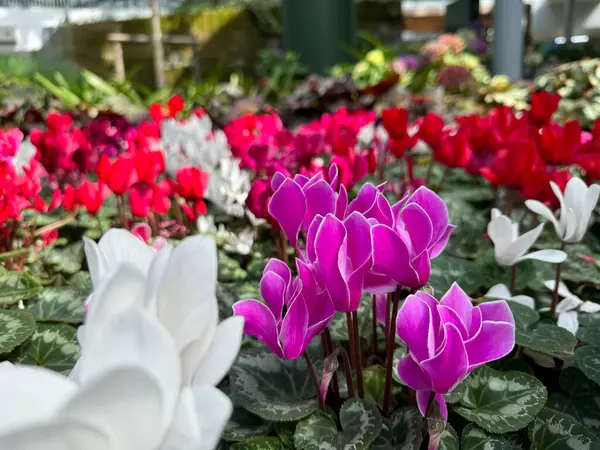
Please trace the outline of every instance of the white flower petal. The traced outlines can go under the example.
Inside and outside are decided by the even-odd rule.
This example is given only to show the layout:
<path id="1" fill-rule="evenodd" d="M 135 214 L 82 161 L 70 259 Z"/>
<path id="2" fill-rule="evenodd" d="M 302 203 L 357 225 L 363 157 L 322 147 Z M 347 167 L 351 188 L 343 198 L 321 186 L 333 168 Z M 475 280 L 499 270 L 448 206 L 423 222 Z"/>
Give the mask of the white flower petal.
<path id="1" fill-rule="evenodd" d="M 236 359 L 240 349 L 243 334 L 244 324 L 244 319 L 238 316 L 234 316 L 222 321 L 217 328 L 211 344 L 198 367 L 196 368 L 193 380 L 193 386 L 204 385 L 217 385 L 225 376 L 229 371 L 232 365 Z"/>
<path id="2" fill-rule="evenodd" d="M 518 295 L 509 299 L 509 301 L 512 301 L 528 307 L 535 310 L 535 301 L 532 297 L 524 295 Z"/>
<path id="3" fill-rule="evenodd" d="M 505 253 L 512 241 L 513 231 L 511 222 L 509 218 L 505 216 L 498 216 L 488 223 L 487 231 L 490 238 L 494 245 L 497 260 L 506 260 Z M 510 265 L 510 262 L 503 262 L 502 264 Z"/>
<path id="4" fill-rule="evenodd" d="M 93 287 L 99 289 L 102 277 L 108 270 L 106 260 L 99 248 L 97 243 L 91 239 L 84 236 L 83 238 L 85 255 Z"/>
<path id="5" fill-rule="evenodd" d="M 589 313 L 593 313 L 600 312 L 600 304 L 594 302 L 588 301 L 586 301 L 580 306 L 579 310 L 580 312 Z"/>
<path id="6" fill-rule="evenodd" d="M 216 388 L 206 385 L 201 386 L 196 386 L 192 388 L 198 421 L 198 425 L 201 436 L 201 444 L 194 449 L 198 450 L 213 450 L 217 446 L 223 431 L 233 411 L 233 406 L 230 399 L 222 392 Z"/>
<path id="7" fill-rule="evenodd" d="M 121 449 L 154 449 L 159 445 L 164 436 L 171 419 L 163 409 L 164 405 L 163 392 L 153 375 L 138 367 L 121 367 L 108 373 L 92 382 L 83 386 L 78 392 L 61 410 L 60 416 L 72 419 L 84 418 L 106 432 Z"/>
<path id="8" fill-rule="evenodd" d="M 583 302 L 578 298 L 574 296 L 565 298 L 558 303 L 556 310 L 557 313 L 568 312 L 566 311 L 571 311 L 579 307 Z"/>
<path id="9" fill-rule="evenodd" d="M 113 268 L 123 263 L 130 263 L 140 270 L 143 274 L 147 273 L 151 263 L 155 256 L 155 252 L 151 248 L 140 239 L 128 231 L 121 229 L 111 229 L 99 240 L 98 247 L 105 257 L 109 268 Z"/>
<path id="10" fill-rule="evenodd" d="M 0 363 L 0 397 L 1 401 L 0 414 L 0 435 L 9 430 L 19 428 L 35 422 L 50 419 L 58 409 L 76 393 L 77 387 L 74 382 L 59 374 L 45 368 L 29 366 L 14 366 L 9 362 Z"/>
<path id="11" fill-rule="evenodd" d="M 193 393 L 190 388 L 184 387 L 181 391 L 172 421 L 166 437 L 159 450 L 192 450 L 198 448 L 200 442 L 202 437 L 198 425 L 198 421 Z"/>
<path id="12" fill-rule="evenodd" d="M 577 217 L 572 209 L 567 209 L 565 214 L 566 220 L 565 219 L 566 226 L 563 240 L 566 242 L 577 242 L 580 240 L 577 234 L 578 226 L 577 221 Z M 561 218 L 563 215 L 561 212 Z"/>
<path id="13" fill-rule="evenodd" d="M 565 252 L 558 250 L 545 249 L 533 252 L 521 257 L 520 260 L 531 259 L 551 263 L 561 263 L 565 261 L 568 256 Z"/>
<path id="14" fill-rule="evenodd" d="M 30 428 L 22 428 L 0 437 L 0 448 L 8 450 L 110 450 L 114 448 L 109 436 L 105 432 L 89 423 L 84 419 L 68 420 L 43 424 L 39 424 Z"/>
<path id="15" fill-rule="evenodd" d="M 148 275 L 146 279 L 146 288 L 144 296 L 144 303 L 145 307 L 151 314 L 156 316 L 158 315 L 157 302 L 158 290 L 163 277 L 163 275 L 169 264 L 173 248 L 170 246 L 166 246 L 161 249 L 152 263 L 148 272 Z"/>
<path id="16" fill-rule="evenodd" d="M 489 289 L 485 296 L 486 297 L 502 299 L 507 299 L 511 298 L 511 294 L 507 286 L 503 284 L 497 284 Z"/>
<path id="17" fill-rule="evenodd" d="M 511 265 L 518 261 L 531 247 L 539 237 L 543 230 L 544 224 L 540 224 L 535 228 L 525 233 L 519 237 L 513 242 L 509 246 L 506 250 L 503 257 L 507 261 L 514 261 Z"/>
<path id="18" fill-rule="evenodd" d="M 560 207 L 560 211 L 559 226 L 561 231 L 559 235 L 562 240 L 566 234 L 567 220 L 567 208 L 564 199 L 563 194 L 558 185 L 552 181 L 550 181 L 550 185 L 553 192 L 559 201 Z"/>
<path id="19" fill-rule="evenodd" d="M 528 209 L 544 218 L 552 223 L 558 236 L 562 238 L 562 232 L 559 223 L 556 218 L 552 212 L 547 206 L 540 202 L 536 200 L 528 200 L 524 203 Z"/>
<path id="20" fill-rule="evenodd" d="M 590 186 L 585 194 L 584 204 L 582 208 L 582 212 L 579 218 L 578 229 L 578 233 L 580 240 L 583 239 L 588 227 L 592 213 L 594 210 L 599 198 L 600 194 L 600 186 L 596 184 Z"/>
<path id="21" fill-rule="evenodd" d="M 569 331 L 574 335 L 576 334 L 579 327 L 578 317 L 576 311 L 570 311 L 568 312 L 563 312 L 558 315 L 558 319 L 557 324 L 560 327 L 565 329 Z"/>

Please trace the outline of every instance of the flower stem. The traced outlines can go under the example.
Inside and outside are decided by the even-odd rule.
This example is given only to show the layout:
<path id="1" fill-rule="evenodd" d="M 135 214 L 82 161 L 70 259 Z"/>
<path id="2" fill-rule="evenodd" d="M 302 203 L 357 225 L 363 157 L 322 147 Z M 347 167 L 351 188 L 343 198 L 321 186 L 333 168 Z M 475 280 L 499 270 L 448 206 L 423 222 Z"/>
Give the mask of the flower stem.
<path id="1" fill-rule="evenodd" d="M 358 367 L 356 349 L 354 329 L 352 316 L 352 312 L 346 312 L 346 321 L 348 333 L 349 340 L 350 360 L 353 368 L 357 373 L 357 389 L 359 389 L 358 384 Z"/>
<path id="2" fill-rule="evenodd" d="M 377 316 L 376 297 L 374 294 L 372 297 L 372 351 L 373 355 L 376 355 L 378 351 L 377 332 Z"/>
<path id="3" fill-rule="evenodd" d="M 562 263 L 557 264 L 555 280 L 555 284 L 553 292 L 551 308 L 551 315 L 554 315 L 559 302 L 559 297 L 558 293 L 561 275 Z M 561 245 L 561 250 L 564 250 L 565 244 L 563 241 Z"/>
<path id="4" fill-rule="evenodd" d="M 347 353 L 343 347 L 340 347 L 340 352 L 342 356 L 344 366 L 346 382 L 347 386 L 348 398 L 352 398 L 355 396 L 354 389 L 354 384 L 352 375 L 352 371 L 349 358 Z"/>
<path id="5" fill-rule="evenodd" d="M 324 330 L 321 334 L 322 340 L 322 344 L 324 348 L 324 359 L 333 353 L 333 348 L 331 336 L 328 326 Z M 339 402 L 339 386 L 337 374 L 338 373 L 334 372 L 332 378 L 331 390 L 336 402 Z"/>
<path id="6" fill-rule="evenodd" d="M 384 416 L 389 417 L 390 412 L 391 398 L 392 376 L 394 351 L 396 320 L 402 287 L 399 285 L 391 300 L 391 313 L 386 319 L 386 375 L 385 379 L 383 411 Z M 387 308 L 389 309 L 390 301 L 388 300 Z"/>
<path id="7" fill-rule="evenodd" d="M 428 186 L 429 186 L 431 179 L 432 174 L 434 165 L 434 161 L 433 157 L 432 157 L 429 163 L 429 165 L 425 181 L 425 185 Z"/>
<path id="8" fill-rule="evenodd" d="M 284 231 L 280 231 L 281 246 L 281 250 L 283 258 L 284 263 L 288 266 L 288 253 L 287 242 L 287 238 L 283 232 Z"/>
<path id="9" fill-rule="evenodd" d="M 427 405 L 425 415 L 423 419 L 423 442 L 420 448 L 430 449 L 430 443 L 431 437 L 429 432 L 428 419 L 433 411 L 435 400 L 435 393 L 433 390 L 430 394 Z"/>
<path id="10" fill-rule="evenodd" d="M 323 410 L 325 410 L 325 406 L 324 401 L 320 394 L 320 387 L 318 378 L 315 369 L 307 352 L 308 351 L 304 351 L 303 356 L 305 360 L 310 374 L 313 382 L 317 397 L 318 407 Z"/>
<path id="11" fill-rule="evenodd" d="M 513 295 L 515 294 L 516 286 L 516 276 L 517 274 L 516 269 L 517 265 L 515 262 L 511 268 L 511 272 L 510 291 L 511 295 Z"/>
<path id="12" fill-rule="evenodd" d="M 450 168 L 446 168 L 438 185 L 438 190 L 441 190 L 450 172 Z"/>
<path id="13" fill-rule="evenodd" d="M 122 227 L 123 229 L 127 229 L 128 227 L 125 205 L 125 201 L 124 197 L 120 196 L 117 196 L 117 205 Z"/>
<path id="14" fill-rule="evenodd" d="M 362 400 L 364 397 L 364 385 L 362 369 L 362 359 L 361 342 L 358 324 L 358 315 L 357 311 L 353 311 L 352 313 L 353 328 L 355 348 L 357 378 L 358 395 Z"/>

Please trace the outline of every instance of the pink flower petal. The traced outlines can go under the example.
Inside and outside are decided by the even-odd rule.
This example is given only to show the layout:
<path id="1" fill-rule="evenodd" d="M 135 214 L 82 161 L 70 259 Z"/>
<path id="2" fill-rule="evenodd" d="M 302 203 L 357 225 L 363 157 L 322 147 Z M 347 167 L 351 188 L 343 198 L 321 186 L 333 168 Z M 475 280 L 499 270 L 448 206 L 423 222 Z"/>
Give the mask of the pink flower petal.
<path id="1" fill-rule="evenodd" d="M 244 317 L 244 333 L 254 336 L 261 341 L 272 351 L 279 357 L 283 357 L 283 352 L 278 340 L 277 329 L 277 324 L 275 318 L 269 308 L 264 304 L 256 300 L 251 299 L 237 302 L 233 305 L 233 309 L 234 315 Z"/>

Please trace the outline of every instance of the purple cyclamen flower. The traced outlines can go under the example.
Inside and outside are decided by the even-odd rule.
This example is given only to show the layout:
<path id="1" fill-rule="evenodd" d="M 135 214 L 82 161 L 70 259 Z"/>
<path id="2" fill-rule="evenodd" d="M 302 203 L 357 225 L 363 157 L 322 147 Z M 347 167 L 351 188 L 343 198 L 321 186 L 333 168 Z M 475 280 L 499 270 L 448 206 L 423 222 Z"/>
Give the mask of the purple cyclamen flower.
<path id="1" fill-rule="evenodd" d="M 301 355 L 314 337 L 323 331 L 335 314 L 333 304 L 326 291 L 318 285 L 313 270 L 300 260 L 296 260 L 298 277 L 293 279 L 289 268 L 284 262 L 272 258 L 266 265 L 260 284 L 260 290 L 265 303 L 252 299 L 236 302 L 233 306 L 234 315 L 245 317 L 244 333 L 257 337 L 279 357 L 285 359 L 296 359 Z"/>
<path id="2" fill-rule="evenodd" d="M 336 311 L 343 312 L 356 311 L 360 303 L 364 286 L 364 280 L 370 266 L 371 256 L 370 223 L 360 212 L 353 212 L 342 221 L 332 214 L 323 217 L 318 214 L 313 221 L 307 235 L 307 247 L 303 256 L 307 263 L 315 268 L 322 286 L 326 288 L 335 307 Z"/>
<path id="3" fill-rule="evenodd" d="M 334 165 L 330 168 L 329 175 L 331 182 L 327 182 L 321 173 L 316 174 L 310 179 L 303 175 L 297 175 L 292 178 L 288 178 L 278 172 L 272 178 L 271 186 L 274 192 L 269 204 L 269 213 L 279 224 L 293 247 L 297 248 L 298 234 L 302 231 L 306 234 L 316 215 L 325 216 L 332 213 L 342 219 L 347 205 L 348 197 L 344 185 L 340 186 L 340 193 L 336 193 L 338 182 L 338 167 Z"/>
<path id="4" fill-rule="evenodd" d="M 485 302 L 475 308 L 466 294 L 455 282 L 439 303 L 433 296 L 421 291 L 408 297 L 399 311 L 397 321 L 397 334 L 409 348 L 409 354 L 400 360 L 397 368 L 399 376 L 408 386 L 417 391 L 417 401 L 421 414 L 425 414 L 430 393 L 435 391 L 435 399 L 439 402 L 443 416 L 447 419 L 447 407 L 442 395 L 452 391 L 471 372 L 477 367 L 505 356 L 511 352 L 515 344 L 515 330 L 514 319 L 506 301 Z"/>
<path id="5" fill-rule="evenodd" d="M 428 280 L 430 272 L 430 260 L 438 256 L 444 249 L 455 226 L 449 224 L 448 210 L 443 200 L 431 190 L 422 186 L 415 191 L 410 197 L 403 199 L 391 207 L 393 220 L 391 224 L 387 216 L 389 211 L 382 204 L 377 206 L 378 214 L 385 216 L 385 220 L 378 220 L 378 224 L 372 226 L 371 230 L 372 248 L 372 273 L 385 276 L 395 284 L 413 288 L 422 287 Z M 367 291 L 377 294 L 391 291 L 389 283 L 378 286 L 368 282 Z"/>

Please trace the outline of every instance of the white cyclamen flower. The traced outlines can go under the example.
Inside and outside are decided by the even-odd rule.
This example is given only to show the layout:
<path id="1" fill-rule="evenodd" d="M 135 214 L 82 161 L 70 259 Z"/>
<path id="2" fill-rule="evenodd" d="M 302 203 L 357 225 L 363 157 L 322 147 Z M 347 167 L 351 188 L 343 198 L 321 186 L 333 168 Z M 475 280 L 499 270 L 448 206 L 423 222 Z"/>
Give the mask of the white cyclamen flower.
<path id="1" fill-rule="evenodd" d="M 558 291 L 558 295 L 563 298 L 558 304 L 556 310 L 557 316 L 557 325 L 568 330 L 575 335 L 579 327 L 578 315 L 580 312 L 587 313 L 593 313 L 600 312 L 600 305 L 594 302 L 581 300 L 578 296 L 572 294 L 568 288 L 563 282 L 559 282 Z M 554 291 L 556 285 L 555 280 L 548 280 L 544 282 L 545 287 L 552 291 Z M 544 308 L 539 311 L 549 311 L 551 308 Z"/>
<path id="2" fill-rule="evenodd" d="M 560 204 L 560 214 L 558 220 L 549 208 L 542 203 L 536 200 L 527 200 L 525 203 L 530 210 L 546 219 L 552 223 L 559 238 L 566 243 L 571 243 L 580 242 L 583 238 L 587 230 L 591 217 L 593 211 L 598 201 L 600 193 L 600 186 L 595 184 L 588 187 L 584 181 L 576 177 L 572 177 L 568 182 L 564 192 L 564 196 L 556 183 L 550 182 L 551 187 Z"/>
<path id="3" fill-rule="evenodd" d="M 512 296 L 507 286 L 503 284 L 498 284 L 489 289 L 489 290 L 485 295 L 485 297 L 493 298 L 503 300 L 515 302 L 528 307 L 535 310 L 535 302 L 533 298 L 529 296 L 524 295 L 520 295 Z"/>
<path id="4" fill-rule="evenodd" d="M 560 263 L 566 260 L 567 256 L 565 252 L 558 250 L 541 250 L 526 254 L 526 253 L 540 236 L 544 226 L 543 224 L 519 236 L 519 224 L 512 221 L 509 217 L 504 215 L 497 209 L 493 208 L 491 212 L 491 219 L 487 228 L 488 234 L 494 245 L 496 261 L 501 265 L 511 266 L 525 259 L 531 259 L 554 263 Z"/>
<path id="5" fill-rule="evenodd" d="M 85 365 L 81 367 L 77 382 L 45 368 L 13 365 L 9 363 L 0 363 L 0 448 L 14 450 L 32 450 L 41 449 L 64 450 L 80 449 L 91 450 L 156 450 L 161 449 L 171 426 L 180 394 L 181 366 L 177 348 L 166 330 L 156 319 L 145 313 L 130 308 L 116 314 L 113 319 L 105 323 L 90 340 Z M 230 414 L 232 409 L 229 398 L 213 386 L 204 386 L 196 391 L 198 410 L 197 422 L 204 429 L 213 426 L 219 435 L 226 423 L 217 419 L 219 412 Z M 204 436 L 214 447 L 220 437 L 206 432 Z M 210 410 L 216 404 L 220 405 L 216 413 Z"/>
<path id="6" fill-rule="evenodd" d="M 244 322 L 238 317 L 230 317 L 219 324 L 216 294 L 217 272 L 217 253 L 215 241 L 207 236 L 196 236 L 184 239 L 176 248 L 166 247 L 157 252 L 140 252 L 138 238 L 122 230 L 110 230 L 98 246 L 86 240 L 86 252 L 88 259 L 105 261 L 104 275 L 94 274 L 94 292 L 85 321 L 78 334 L 82 349 L 82 356 L 75 367 L 73 378 L 79 381 L 85 372 L 94 372 L 89 367 L 89 357 L 98 351 L 90 347 L 106 324 L 121 311 L 132 308 L 152 317 L 163 327 L 179 354 L 181 372 L 180 393 L 175 410 L 175 418 L 170 428 L 166 443 L 160 448 L 165 450 L 212 449 L 218 442 L 218 438 L 230 415 L 231 402 L 211 405 L 215 423 L 209 423 L 210 431 L 194 418 L 201 417 L 203 400 L 198 393 L 204 395 L 207 386 L 212 387 L 224 378 L 236 358 L 240 348 Z M 126 248 L 136 248 L 135 252 L 127 253 Z M 141 342 L 145 339 L 142 334 L 137 337 Z M 107 242 L 119 247 L 108 246 Z"/>
<path id="7" fill-rule="evenodd" d="M 209 179 L 207 191 L 207 197 L 214 205 L 222 210 L 229 215 L 237 217 L 243 217 L 245 210 L 245 204 L 251 186 L 250 177 L 248 172 L 240 168 L 240 159 L 225 157 L 220 160 L 219 166 L 219 170 L 212 173 Z"/>

